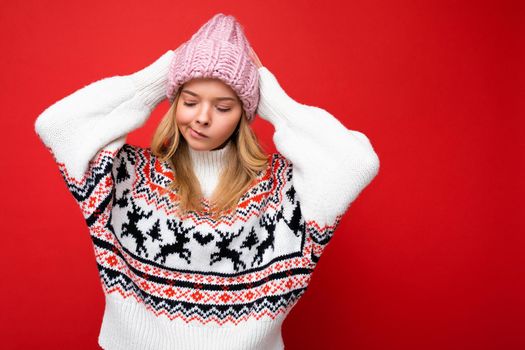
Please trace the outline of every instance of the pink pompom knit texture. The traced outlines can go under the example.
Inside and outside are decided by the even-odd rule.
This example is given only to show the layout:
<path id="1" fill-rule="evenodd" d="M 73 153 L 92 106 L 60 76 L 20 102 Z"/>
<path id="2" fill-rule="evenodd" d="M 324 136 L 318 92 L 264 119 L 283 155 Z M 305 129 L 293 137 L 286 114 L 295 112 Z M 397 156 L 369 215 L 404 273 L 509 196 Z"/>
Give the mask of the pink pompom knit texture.
<path id="1" fill-rule="evenodd" d="M 219 13 L 214 16 L 199 29 L 191 38 L 176 49 L 169 68 L 166 96 L 171 104 L 173 102 L 175 95 L 180 86 L 192 79 L 202 77 L 220 79 L 234 90 L 243 104 L 247 119 L 251 123 L 254 119 L 259 101 L 259 74 L 256 66 L 249 56 L 251 47 L 240 24 L 234 16 Z"/>

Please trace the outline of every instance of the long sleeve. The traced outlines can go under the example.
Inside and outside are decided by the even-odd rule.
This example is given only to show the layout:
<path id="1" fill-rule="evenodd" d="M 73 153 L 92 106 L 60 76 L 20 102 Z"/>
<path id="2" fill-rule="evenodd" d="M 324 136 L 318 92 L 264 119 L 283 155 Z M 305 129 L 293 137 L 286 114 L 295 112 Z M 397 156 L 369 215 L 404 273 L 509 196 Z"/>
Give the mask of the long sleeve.
<path id="1" fill-rule="evenodd" d="M 264 119 L 272 123 L 275 128 L 273 140 L 278 151 L 292 163 L 292 182 L 301 206 L 303 217 L 321 233 L 327 227 L 335 227 L 350 205 L 379 172 L 379 159 L 366 135 L 358 131 L 348 129 L 337 119 L 324 109 L 299 103 L 290 98 L 282 88 L 273 74 L 265 67 L 260 67 L 260 100 L 257 113 Z"/>
<path id="2" fill-rule="evenodd" d="M 80 181 L 87 171 L 91 160 L 103 149 L 114 152 L 124 145 L 127 134 L 143 125 L 149 117 L 151 112 L 165 97 L 165 91 L 169 66 L 174 51 L 169 50 L 154 62 L 148 66 L 132 74 L 123 76 L 113 76 L 96 81 L 76 91 L 48 107 L 37 118 L 35 124 L 35 131 L 45 145 L 53 154 L 57 162 L 63 164 L 69 176 Z"/>
<path id="3" fill-rule="evenodd" d="M 117 75 L 99 80 L 81 88 L 51 105 L 40 114 L 35 122 L 35 131 L 46 147 L 52 153 L 62 176 L 80 208 L 89 225 L 93 224 L 101 214 L 107 210 L 115 182 L 129 178 L 133 168 L 134 147 L 124 143 L 128 133 L 140 127 L 147 121 L 152 111 L 165 97 L 168 70 L 173 53 L 171 49 L 146 67 L 131 74 L 122 76 Z M 114 163 L 119 168 L 114 170 Z M 120 157 L 119 163 L 114 161 Z"/>

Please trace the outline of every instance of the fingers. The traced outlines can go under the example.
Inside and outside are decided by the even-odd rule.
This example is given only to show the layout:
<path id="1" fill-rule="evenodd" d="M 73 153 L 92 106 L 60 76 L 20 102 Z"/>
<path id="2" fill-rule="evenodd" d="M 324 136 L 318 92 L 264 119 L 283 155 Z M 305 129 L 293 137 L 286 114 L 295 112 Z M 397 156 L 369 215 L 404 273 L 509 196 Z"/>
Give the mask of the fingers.
<path id="1" fill-rule="evenodd" d="M 250 46 L 250 51 L 249 53 L 251 58 L 258 68 L 262 66 L 262 64 L 259 59 L 254 50 Z"/>

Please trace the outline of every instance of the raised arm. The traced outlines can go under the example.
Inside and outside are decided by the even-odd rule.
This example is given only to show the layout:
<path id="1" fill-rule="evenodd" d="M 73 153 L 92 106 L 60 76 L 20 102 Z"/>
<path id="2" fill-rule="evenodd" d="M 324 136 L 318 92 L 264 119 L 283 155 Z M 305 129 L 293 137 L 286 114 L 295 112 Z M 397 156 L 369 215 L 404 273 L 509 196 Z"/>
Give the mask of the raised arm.
<path id="1" fill-rule="evenodd" d="M 320 236 L 323 231 L 334 232 L 325 227 L 334 227 L 353 201 L 378 173 L 379 167 L 379 159 L 367 137 L 361 132 L 347 129 L 341 122 L 324 109 L 298 103 L 286 94 L 273 74 L 262 65 L 259 69 L 260 77 L 260 100 L 257 113 L 264 119 L 272 123 L 275 128 L 273 140 L 278 151 L 293 164 L 293 184 L 300 202 L 303 216 L 310 226 L 315 226 Z"/>
<path id="2" fill-rule="evenodd" d="M 130 75 L 108 77 L 94 82 L 80 89 L 51 105 L 40 114 L 35 122 L 35 131 L 45 145 L 52 153 L 58 163 L 63 164 L 68 176 L 77 181 L 83 180 L 87 173 L 92 159 L 102 150 L 106 150 L 113 154 L 124 145 L 127 134 L 143 125 L 149 117 L 152 110 L 164 99 L 169 65 L 174 52 L 170 49 L 154 62 L 148 66 Z"/>

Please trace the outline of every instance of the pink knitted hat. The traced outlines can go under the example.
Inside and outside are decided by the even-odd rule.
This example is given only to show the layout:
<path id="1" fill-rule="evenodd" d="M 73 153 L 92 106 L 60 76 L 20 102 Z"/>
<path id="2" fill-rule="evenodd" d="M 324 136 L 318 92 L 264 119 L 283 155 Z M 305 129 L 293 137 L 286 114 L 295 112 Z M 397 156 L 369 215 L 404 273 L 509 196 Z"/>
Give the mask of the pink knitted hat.
<path id="1" fill-rule="evenodd" d="M 259 74 L 257 68 L 249 56 L 250 45 L 239 22 L 233 16 L 220 13 L 214 16 L 197 31 L 189 40 L 176 49 L 169 68 L 166 96 L 171 104 L 179 87 L 191 79 L 200 77 L 217 78 L 230 86 L 237 94 L 242 103 L 249 123 L 253 122 L 259 101 Z"/>

